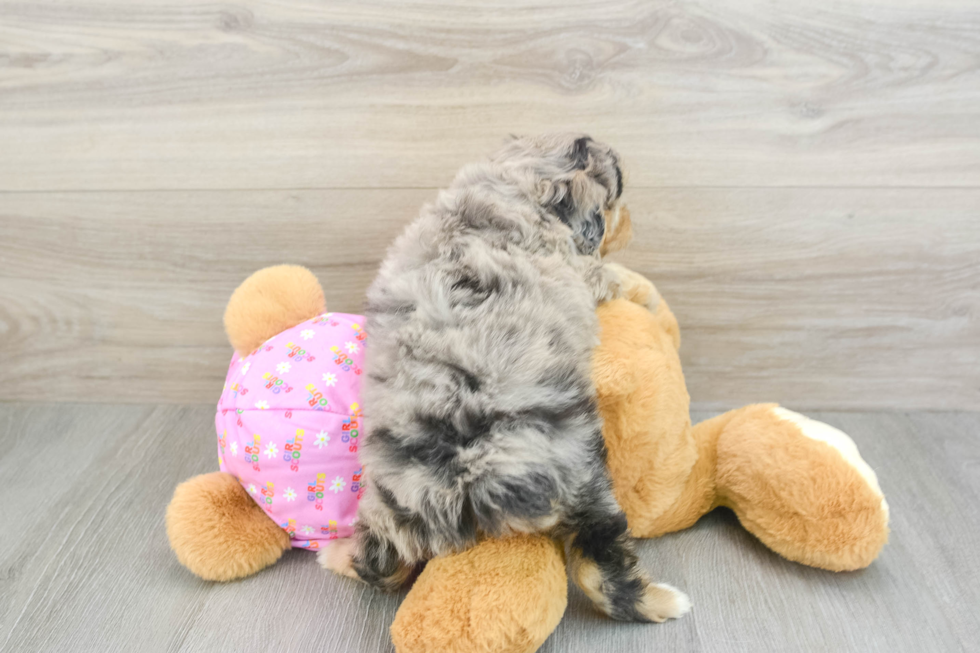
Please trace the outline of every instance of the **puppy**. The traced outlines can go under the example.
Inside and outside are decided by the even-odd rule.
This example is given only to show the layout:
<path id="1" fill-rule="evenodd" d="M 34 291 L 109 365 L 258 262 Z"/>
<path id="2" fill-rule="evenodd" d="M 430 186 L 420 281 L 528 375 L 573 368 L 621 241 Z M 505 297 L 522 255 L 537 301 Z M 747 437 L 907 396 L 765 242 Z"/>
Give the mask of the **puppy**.
<path id="1" fill-rule="evenodd" d="M 619 266 L 603 265 L 599 252 L 623 246 L 629 235 L 629 216 L 620 203 L 624 182 L 615 152 L 584 135 L 562 134 L 510 140 L 489 162 L 467 166 L 391 247 L 368 294 L 365 398 L 366 430 L 361 452 L 367 481 L 353 541 L 332 546 L 322 552 L 323 565 L 390 591 L 402 585 L 416 565 L 432 557 L 469 548 L 482 536 L 499 537 L 514 533 L 546 533 L 566 541 L 574 580 L 603 612 L 618 620 L 659 621 L 684 614 L 689 605 L 686 596 L 669 586 L 650 583 L 639 565 L 628 535 L 626 518 L 615 501 L 605 466 L 605 450 L 590 371 L 591 352 L 598 342 L 597 303 L 625 295 L 654 309 L 659 298 L 649 281 Z M 614 237 L 603 238 L 609 225 Z"/>

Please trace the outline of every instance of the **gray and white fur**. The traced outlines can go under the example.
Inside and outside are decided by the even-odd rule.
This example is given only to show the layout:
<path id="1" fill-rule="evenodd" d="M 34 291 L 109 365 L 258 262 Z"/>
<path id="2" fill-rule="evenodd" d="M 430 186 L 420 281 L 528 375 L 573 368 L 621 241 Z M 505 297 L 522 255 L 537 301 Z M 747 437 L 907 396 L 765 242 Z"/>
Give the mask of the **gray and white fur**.
<path id="1" fill-rule="evenodd" d="M 639 565 L 628 535 L 626 519 L 612 494 L 590 366 L 592 352 L 598 341 L 597 303 L 620 295 L 618 268 L 603 265 L 598 252 L 608 220 L 617 219 L 623 180 L 617 156 L 609 147 L 577 133 L 512 139 L 487 162 L 467 165 L 392 245 L 368 294 L 365 401 L 367 426 L 361 453 L 368 485 L 360 504 L 353 551 L 353 569 L 362 580 L 389 591 L 400 586 L 419 563 L 438 555 L 467 549 L 482 535 L 500 537 L 515 533 L 548 533 L 567 542 L 573 577 L 600 609 L 615 619 L 655 622 L 685 612 L 686 597 L 668 586 L 650 584 Z"/>

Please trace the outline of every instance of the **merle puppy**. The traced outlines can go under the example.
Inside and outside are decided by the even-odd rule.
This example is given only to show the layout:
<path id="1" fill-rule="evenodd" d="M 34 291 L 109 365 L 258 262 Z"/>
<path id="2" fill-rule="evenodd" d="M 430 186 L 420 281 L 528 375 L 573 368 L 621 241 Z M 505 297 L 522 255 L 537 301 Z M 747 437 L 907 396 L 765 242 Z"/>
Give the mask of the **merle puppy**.
<path id="1" fill-rule="evenodd" d="M 634 554 L 624 515 L 614 499 L 605 465 L 605 450 L 590 371 L 591 352 L 598 341 L 597 303 L 625 294 L 655 305 L 658 297 L 649 282 L 619 266 L 603 264 L 599 256 L 605 232 L 628 230 L 628 214 L 619 204 L 624 182 L 615 152 L 584 135 L 562 134 L 511 140 L 488 162 L 467 166 L 392 246 L 368 295 L 367 330 L 370 335 L 363 392 L 367 417 L 362 456 L 368 485 L 360 504 L 354 541 L 340 541 L 321 552 L 323 565 L 389 591 L 400 586 L 417 564 L 432 557 L 470 547 L 482 536 L 499 537 L 514 533 L 546 533 L 567 541 L 573 579 L 603 612 L 619 620 L 662 621 L 685 613 L 689 600 L 671 586 L 649 583 Z"/>

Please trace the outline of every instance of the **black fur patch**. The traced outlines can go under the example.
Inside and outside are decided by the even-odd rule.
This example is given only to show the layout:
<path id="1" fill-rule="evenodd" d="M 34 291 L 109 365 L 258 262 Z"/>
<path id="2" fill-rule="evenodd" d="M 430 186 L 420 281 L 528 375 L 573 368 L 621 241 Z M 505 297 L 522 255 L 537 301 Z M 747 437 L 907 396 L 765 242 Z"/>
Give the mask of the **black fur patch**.
<path id="1" fill-rule="evenodd" d="M 573 145 L 571 156 L 574 169 L 584 170 L 588 167 L 589 153 L 589 145 L 592 141 L 591 137 L 586 136 L 576 140 Z"/>
<path id="2" fill-rule="evenodd" d="M 487 437 L 496 420 L 496 416 L 483 411 L 470 408 L 462 407 L 459 416 L 460 427 L 457 431 L 460 441 L 461 446 L 467 446 L 479 439 Z"/>
<path id="3" fill-rule="evenodd" d="M 608 450 L 600 427 L 594 432 L 593 437 L 590 443 L 591 450 L 596 459 L 601 462 L 603 469 L 605 468 L 608 456 Z"/>
<path id="4" fill-rule="evenodd" d="M 364 528 L 358 528 L 358 538 L 361 546 L 358 554 L 353 561 L 355 570 L 361 579 L 373 586 L 386 591 L 397 589 L 398 584 L 395 580 L 400 574 L 401 569 L 398 554 L 391 542 L 380 538 Z"/>
<path id="5" fill-rule="evenodd" d="M 609 564 L 618 553 L 612 543 L 627 532 L 627 521 L 625 515 L 621 513 L 617 515 L 599 521 L 590 521 L 581 525 L 579 530 L 573 541 L 573 545 L 582 552 L 583 556 L 594 561 L 601 566 Z"/>
<path id="6" fill-rule="evenodd" d="M 374 486 L 378 493 L 381 500 L 391 512 L 396 525 L 400 528 L 408 530 L 416 539 L 424 541 L 427 537 L 428 533 L 427 523 L 422 516 L 409 510 L 398 503 L 394 495 L 388 489 L 376 484 Z"/>
<path id="7" fill-rule="evenodd" d="M 472 392 L 476 392 L 480 390 L 482 385 L 478 376 L 458 365 L 447 363 L 447 366 L 454 370 L 459 376 L 461 376 L 467 388 Z"/>
<path id="8" fill-rule="evenodd" d="M 548 433 L 560 434 L 568 420 L 585 416 L 595 417 L 597 408 L 594 398 L 587 396 L 581 396 L 564 404 L 536 406 L 498 416 L 499 421 L 506 423 L 519 423 L 533 427 L 543 432 Z"/>
<path id="9" fill-rule="evenodd" d="M 368 441 L 374 441 L 399 463 L 403 465 L 412 464 L 419 464 L 433 471 L 454 477 L 460 473 L 458 461 L 458 448 L 445 437 L 446 433 L 455 434 L 456 432 L 446 420 L 430 417 L 425 424 L 419 424 L 419 432 L 416 437 L 410 440 L 397 437 L 388 427 L 382 427 L 368 432 Z"/>
<path id="10" fill-rule="evenodd" d="M 471 503 L 476 523 L 481 531 L 492 536 L 499 536 L 503 534 L 506 523 L 514 518 L 537 519 L 551 515 L 555 510 L 555 503 L 559 501 L 558 487 L 554 479 L 543 473 L 535 472 L 523 476 L 495 479 L 490 483 L 486 493 L 479 492 L 475 495 L 483 498 Z M 471 499 L 474 493 L 469 493 L 466 499 Z"/>
<path id="11" fill-rule="evenodd" d="M 566 192 L 558 202 L 554 206 L 555 213 L 561 222 L 568 226 L 571 226 L 571 219 L 574 213 L 575 207 L 570 192 Z"/>
<path id="12" fill-rule="evenodd" d="M 460 428 L 456 428 L 448 421 L 443 419 L 415 417 L 424 425 L 424 430 L 438 438 L 444 438 L 457 446 L 464 447 L 481 438 L 489 436 L 492 428 L 497 425 L 504 430 L 520 427 L 531 428 L 550 435 L 562 435 L 570 420 L 580 418 L 598 420 L 597 404 L 591 394 L 581 394 L 570 397 L 567 401 L 529 407 L 514 411 L 495 411 L 488 413 L 477 410 L 462 408 L 459 416 Z M 600 430 L 596 428 L 599 435 L 599 445 L 604 448 Z"/>
<path id="13" fill-rule="evenodd" d="M 469 496 L 465 495 L 459 516 L 436 515 L 428 504 L 423 505 L 422 513 L 415 512 L 399 504 L 393 493 L 375 483 L 374 488 L 378 491 L 378 495 L 384 505 L 388 508 L 397 527 L 407 530 L 415 541 L 428 542 L 430 535 L 430 525 L 439 524 L 443 526 L 441 535 L 447 536 L 446 526 L 455 531 L 450 538 L 458 549 L 472 544 L 476 539 L 478 528 L 478 520 Z"/>
<path id="14" fill-rule="evenodd" d="M 575 235 L 576 245 L 583 254 L 591 254 L 600 246 L 605 232 L 605 220 L 601 210 L 597 210 L 586 219 L 582 221 Z"/>
<path id="15" fill-rule="evenodd" d="M 457 546 L 461 547 L 476 542 L 478 527 L 478 522 L 471 498 L 468 493 L 464 498 L 459 520 L 457 523 L 457 535 L 459 539 Z"/>
<path id="16" fill-rule="evenodd" d="M 451 285 L 451 290 L 456 292 L 460 304 L 471 306 L 476 306 L 485 302 L 494 295 L 500 293 L 503 288 L 503 282 L 498 276 L 492 276 L 485 280 L 468 272 L 463 272 L 457 280 Z"/>
<path id="17" fill-rule="evenodd" d="M 646 585 L 641 577 L 637 558 L 630 543 L 626 517 L 621 511 L 601 500 L 609 491 L 608 477 L 599 468 L 580 501 L 580 509 L 570 516 L 567 528 L 575 534 L 570 543 L 574 554 L 597 565 L 602 577 L 601 591 L 610 604 L 609 614 L 613 619 L 633 621 L 649 621 L 637 608 Z"/>

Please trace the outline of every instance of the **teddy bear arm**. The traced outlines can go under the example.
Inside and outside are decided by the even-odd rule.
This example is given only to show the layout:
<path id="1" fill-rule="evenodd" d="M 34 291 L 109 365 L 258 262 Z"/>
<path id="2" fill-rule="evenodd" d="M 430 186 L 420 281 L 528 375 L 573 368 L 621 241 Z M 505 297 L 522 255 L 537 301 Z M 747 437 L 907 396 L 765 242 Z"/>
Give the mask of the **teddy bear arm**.
<path id="1" fill-rule="evenodd" d="M 675 350 L 679 349 L 681 342 L 680 332 L 678 323 L 667 302 L 661 298 L 656 310 L 655 316 L 661 328 L 669 337 Z"/>
<path id="2" fill-rule="evenodd" d="M 612 285 L 616 288 L 611 298 L 622 298 L 646 308 L 655 313 L 661 300 L 660 295 L 653 283 L 640 274 L 616 263 L 604 263 L 603 268 L 606 275 L 613 280 Z"/>
<path id="3" fill-rule="evenodd" d="M 172 548 L 180 562 L 191 571 L 205 580 L 228 581 L 251 575 L 276 562 L 291 545 L 288 535 L 275 523 L 249 495 L 234 476 L 225 472 L 213 472 L 188 479 L 177 487 L 166 513 L 167 534 Z"/>

